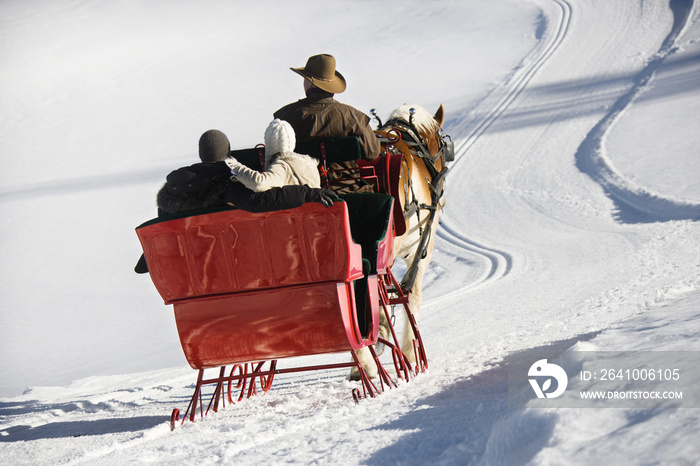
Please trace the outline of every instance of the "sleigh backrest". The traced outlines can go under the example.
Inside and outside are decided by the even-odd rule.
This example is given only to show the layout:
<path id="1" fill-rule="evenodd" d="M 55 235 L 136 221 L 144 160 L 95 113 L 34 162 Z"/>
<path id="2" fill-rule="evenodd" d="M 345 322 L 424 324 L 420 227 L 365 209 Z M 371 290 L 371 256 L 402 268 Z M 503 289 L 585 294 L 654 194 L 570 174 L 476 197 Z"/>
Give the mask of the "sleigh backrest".
<path id="1" fill-rule="evenodd" d="M 186 300 L 320 282 L 349 282 L 362 276 L 361 247 L 352 240 L 347 207 L 344 202 L 338 202 L 328 208 L 316 203 L 308 203 L 294 209 L 261 213 L 254 213 L 233 209 L 205 211 L 196 215 L 164 217 L 144 223 L 136 231 L 142 246 L 152 281 L 166 304 Z"/>
<path id="2" fill-rule="evenodd" d="M 229 156 L 234 158 L 244 165 L 254 170 L 261 171 L 264 163 L 264 145 L 260 145 L 254 148 L 240 149 L 229 152 Z"/>
<path id="3" fill-rule="evenodd" d="M 355 136 L 298 143 L 295 148 L 295 152 L 308 155 L 316 159 L 321 163 L 325 156 L 326 163 L 337 163 L 360 159 L 361 155 L 359 139 Z M 264 160 L 264 146 L 261 145 L 254 148 L 240 149 L 231 151 L 230 156 L 236 158 L 239 162 L 248 167 L 258 171 L 262 171 Z"/>
<path id="4" fill-rule="evenodd" d="M 352 136 L 339 138 L 309 141 L 297 144 L 294 150 L 298 153 L 306 154 L 322 162 L 325 156 L 326 163 L 338 163 L 360 159 L 361 155 L 360 145 L 358 137 Z"/>

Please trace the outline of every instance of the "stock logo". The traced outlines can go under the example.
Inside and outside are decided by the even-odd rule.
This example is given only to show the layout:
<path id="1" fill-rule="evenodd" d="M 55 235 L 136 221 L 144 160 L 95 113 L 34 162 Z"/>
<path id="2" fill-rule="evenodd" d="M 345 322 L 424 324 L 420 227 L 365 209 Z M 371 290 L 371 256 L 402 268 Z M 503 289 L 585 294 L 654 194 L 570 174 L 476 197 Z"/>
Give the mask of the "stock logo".
<path id="1" fill-rule="evenodd" d="M 566 389 L 568 382 L 568 378 L 566 373 L 559 365 L 548 363 L 546 359 L 542 359 L 535 362 L 528 371 L 529 381 L 538 398 L 555 398 L 561 395 Z M 552 380 L 556 380 L 556 387 L 552 388 Z M 542 385 L 540 385 L 540 380 L 542 380 Z"/>

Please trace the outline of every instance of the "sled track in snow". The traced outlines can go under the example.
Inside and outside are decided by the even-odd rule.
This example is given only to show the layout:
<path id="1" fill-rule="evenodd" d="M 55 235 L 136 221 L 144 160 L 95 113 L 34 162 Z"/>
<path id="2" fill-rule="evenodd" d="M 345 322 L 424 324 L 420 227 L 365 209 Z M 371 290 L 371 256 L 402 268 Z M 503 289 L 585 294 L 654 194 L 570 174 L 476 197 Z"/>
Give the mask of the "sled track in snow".
<path id="1" fill-rule="evenodd" d="M 523 65 L 518 73 L 514 74 L 503 86 L 500 92 L 500 100 L 495 106 L 474 128 L 467 136 L 465 140 L 456 148 L 456 154 L 463 155 L 479 138 L 507 109 L 511 104 L 522 92 L 527 85 L 558 48 L 569 30 L 571 11 L 571 5 L 566 0 L 548 0 L 548 3 L 553 3 L 557 5 L 561 12 L 552 38 L 545 44 L 540 43 L 523 61 Z M 454 165 L 460 162 L 459 158 Z"/>
<path id="2" fill-rule="evenodd" d="M 671 30 L 653 59 L 637 74 L 630 90 L 618 99 L 609 111 L 588 134 L 578 149 L 575 156 L 577 168 L 586 174 L 602 187 L 606 193 L 615 203 L 618 210 L 617 215 L 618 220 L 625 223 L 639 223 L 662 222 L 674 220 L 700 220 L 700 205 L 667 198 L 657 195 L 631 183 L 616 171 L 611 162 L 606 156 L 604 146 L 605 136 L 624 112 L 644 90 L 665 59 L 677 51 L 676 42 L 691 20 L 694 1 L 671 0 L 670 5 L 674 18 L 674 22 Z"/>
<path id="3" fill-rule="evenodd" d="M 547 38 L 543 38 L 530 54 L 525 57 L 519 70 L 508 79 L 495 94 L 496 103 L 467 135 L 463 142 L 456 149 L 456 161 L 452 164 L 452 168 L 459 165 L 471 147 L 508 108 L 518 97 L 536 74 L 560 46 L 569 29 L 572 9 L 566 0 L 547 0 L 548 5 L 554 4 L 558 9 L 557 16 L 546 16 L 547 21 L 557 20 L 553 25 L 553 31 Z M 440 226 L 437 231 L 437 237 L 457 247 L 483 257 L 487 265 L 487 271 L 476 281 L 470 283 L 444 296 L 446 298 L 487 285 L 506 276 L 512 270 L 513 258 L 507 251 L 494 248 L 471 239 L 460 232 L 461 228 L 455 226 L 451 218 L 443 211 L 440 220 Z"/>

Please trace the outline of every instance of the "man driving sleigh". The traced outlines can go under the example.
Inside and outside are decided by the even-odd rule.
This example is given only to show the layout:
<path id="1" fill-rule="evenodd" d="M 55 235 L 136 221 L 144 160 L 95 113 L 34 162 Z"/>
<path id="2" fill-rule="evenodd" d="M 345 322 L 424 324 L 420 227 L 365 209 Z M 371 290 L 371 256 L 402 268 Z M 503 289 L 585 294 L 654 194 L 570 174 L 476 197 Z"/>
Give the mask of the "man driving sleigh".
<path id="1" fill-rule="evenodd" d="M 335 100 L 334 95 L 346 91 L 346 80 L 336 69 L 336 59 L 330 54 L 321 54 L 310 57 L 304 67 L 290 69 L 304 78 L 304 89 L 306 97 L 281 108 L 274 113 L 274 117 L 288 122 L 294 129 L 298 143 L 351 136 L 358 136 L 360 144 L 361 158 L 367 160 L 374 160 L 380 155 L 381 146 L 369 124 L 370 118 L 362 112 L 348 105 Z M 356 192 L 373 192 L 373 187 L 360 179 L 337 181 L 331 185 L 333 190 L 340 194 Z M 337 180 L 346 176 L 341 173 L 335 173 L 331 170 L 357 171 L 358 167 L 355 161 L 329 164 L 329 181 Z"/>

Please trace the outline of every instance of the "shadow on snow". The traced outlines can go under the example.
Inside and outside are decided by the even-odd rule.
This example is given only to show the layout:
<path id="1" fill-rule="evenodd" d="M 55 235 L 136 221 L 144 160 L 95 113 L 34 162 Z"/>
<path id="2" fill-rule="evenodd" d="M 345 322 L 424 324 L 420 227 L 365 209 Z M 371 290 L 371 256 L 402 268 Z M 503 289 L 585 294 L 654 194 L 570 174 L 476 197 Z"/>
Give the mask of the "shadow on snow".
<path id="1" fill-rule="evenodd" d="M 16 425 L 0 431 L 0 442 L 32 441 L 32 440 L 103 435 L 108 434 L 135 432 L 148 429 L 167 422 L 168 418 L 163 416 L 141 416 L 128 418 L 117 418 L 94 420 L 66 421 L 49 423 L 34 427 L 27 425 Z"/>
<path id="2" fill-rule="evenodd" d="M 554 359 L 578 342 L 590 340 L 600 332 L 595 332 L 516 353 L 508 356 L 488 370 L 461 380 L 437 394 L 423 400 L 407 414 L 396 420 L 372 429 L 410 432 L 391 445 L 374 453 L 365 463 L 372 465 L 395 464 L 411 464 L 422 458 L 429 458 L 434 462 L 467 464 L 478 462 L 487 452 L 488 441 L 499 424 L 515 410 L 508 407 L 508 365 L 516 359 L 521 360 L 531 354 L 534 361 L 543 357 Z M 519 463 L 527 462 L 546 444 L 554 427 L 554 420 L 544 416 L 525 416 L 525 423 L 531 421 L 514 440 L 512 451 L 517 451 L 518 457 L 512 459 Z"/>

